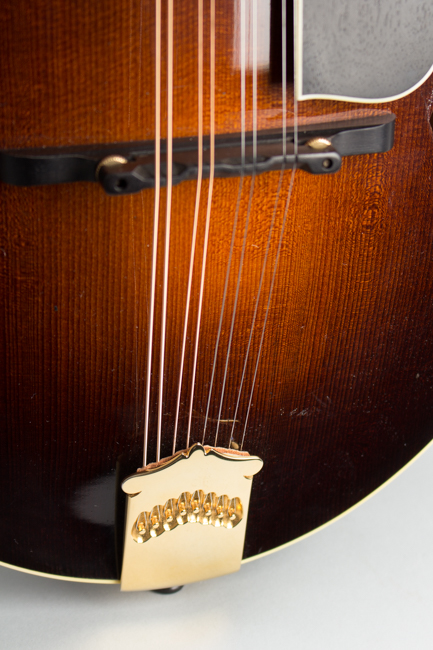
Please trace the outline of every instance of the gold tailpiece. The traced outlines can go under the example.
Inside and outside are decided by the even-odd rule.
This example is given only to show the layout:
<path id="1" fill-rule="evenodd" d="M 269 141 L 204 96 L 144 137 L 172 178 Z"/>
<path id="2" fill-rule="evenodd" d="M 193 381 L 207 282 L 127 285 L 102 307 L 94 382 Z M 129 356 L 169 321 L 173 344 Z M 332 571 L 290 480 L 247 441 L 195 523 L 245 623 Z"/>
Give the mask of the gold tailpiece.
<path id="1" fill-rule="evenodd" d="M 148 466 L 125 480 L 122 485 L 123 490 L 128 494 L 124 549 L 121 583 L 121 590 L 146 590 L 166 588 L 215 577 L 239 570 L 242 558 L 253 474 L 260 472 L 264 462 L 257 457 L 227 449 L 204 447 L 197 443 L 190 448 L 160 462 Z"/>

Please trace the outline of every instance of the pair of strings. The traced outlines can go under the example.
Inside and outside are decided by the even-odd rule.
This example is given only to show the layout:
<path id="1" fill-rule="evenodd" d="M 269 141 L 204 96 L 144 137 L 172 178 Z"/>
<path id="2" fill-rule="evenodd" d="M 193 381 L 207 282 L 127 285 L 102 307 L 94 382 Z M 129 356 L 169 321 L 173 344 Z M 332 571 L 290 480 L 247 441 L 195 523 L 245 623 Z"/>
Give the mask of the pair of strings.
<path id="1" fill-rule="evenodd" d="M 237 197 L 227 266 L 224 285 L 222 302 L 213 359 L 206 411 L 202 437 L 202 445 L 205 442 L 206 430 L 209 418 L 211 399 L 216 370 L 218 352 L 222 329 L 223 319 L 228 288 L 234 246 L 241 201 L 244 179 L 244 173 L 246 157 L 245 125 L 246 117 L 246 8 L 245 0 L 241 0 L 240 5 L 240 32 L 241 84 L 241 167 L 240 178 Z"/>
<path id="2" fill-rule="evenodd" d="M 149 434 L 150 406 L 150 401 L 152 366 L 153 337 L 155 309 L 156 272 L 160 203 L 160 195 L 161 179 L 160 175 L 161 157 L 161 0 L 155 0 L 155 190 L 152 253 L 149 321 L 146 377 L 144 439 L 143 452 L 143 466 L 147 465 L 147 454 Z"/>
<path id="3" fill-rule="evenodd" d="M 229 336 L 220 401 L 214 445 L 217 446 L 218 437 L 227 379 L 229 361 L 231 350 L 237 308 L 246 248 L 247 239 L 255 182 L 255 167 L 257 160 L 257 81 L 258 73 L 257 64 L 258 42 L 257 7 L 257 0 L 252 0 L 252 74 L 253 126 L 253 170 L 248 200 L 247 214 L 244 229 L 243 241 L 235 294 L 235 298 L 232 315 Z M 245 106 L 246 102 L 245 93 L 245 59 L 247 43 L 245 37 L 244 42 L 243 64 L 242 71 L 243 84 L 242 103 L 243 117 L 242 138 L 242 156 L 243 164 L 245 164 Z M 243 22 L 245 31 L 245 16 L 243 16 Z M 242 6 L 246 7 L 244 1 Z"/>
<path id="4" fill-rule="evenodd" d="M 157 438 L 157 451 L 156 460 L 160 460 L 162 434 L 162 419 L 164 376 L 165 348 L 166 339 L 168 280 L 170 238 L 172 195 L 173 165 L 173 0 L 168 0 L 168 54 L 167 77 L 167 150 L 166 159 L 167 181 L 166 204 L 164 260 L 162 309 L 159 378 L 158 403 Z"/>
<path id="5" fill-rule="evenodd" d="M 182 342 L 181 359 L 176 406 L 172 453 L 175 453 L 176 447 L 184 365 L 188 325 L 192 283 L 200 205 L 203 169 L 203 0 L 198 0 L 198 172 L 194 214 L 193 230 L 191 248 L 187 292 Z M 194 353 L 193 376 L 188 422 L 187 439 L 187 448 L 189 444 L 191 428 L 193 399 L 197 358 L 199 326 L 196 335 L 196 343 Z M 199 318 L 198 327 L 200 323 L 202 299 L 202 289 L 200 292 Z M 207 248 L 208 233 L 207 233 L 205 250 L 203 256 L 203 260 L 205 260 Z"/>
<path id="6" fill-rule="evenodd" d="M 293 101 L 294 132 L 293 137 L 295 162 L 292 169 L 289 188 L 286 200 L 275 262 L 266 306 L 265 315 L 254 371 L 252 384 L 250 392 L 240 448 L 242 450 L 244 446 L 247 429 L 262 350 L 271 301 L 282 245 L 293 189 L 297 166 L 298 142 L 298 109 L 296 92 L 294 92 Z M 282 122 L 283 157 L 285 162 L 287 152 L 287 42 L 287 23 L 286 4 L 283 0 L 281 17 L 282 27 Z M 274 222 L 275 215 L 280 193 L 284 170 L 284 162 L 283 168 L 280 174 L 280 178 L 274 208 L 274 213 L 272 222 Z M 294 3 L 294 32 L 297 33 L 298 26 L 297 22 L 296 3 Z M 262 273 L 264 272 L 267 256 L 266 254 L 264 265 Z M 233 436 L 233 426 L 231 435 Z M 268 247 L 270 242 L 268 238 Z"/>
<path id="7" fill-rule="evenodd" d="M 145 415 L 143 461 L 143 465 L 147 465 L 147 453 L 149 433 L 151 380 L 152 374 L 152 356 L 155 312 L 158 233 L 160 214 L 161 166 L 161 0 L 155 0 L 155 190 L 152 255 L 150 307 L 147 360 L 145 404 Z M 158 399 L 157 443 L 156 461 L 160 460 L 162 432 L 162 414 L 167 310 L 168 278 L 170 235 L 172 187 L 172 154 L 173 132 L 173 0 L 168 0 L 167 7 L 168 34 L 167 45 L 168 60 L 167 69 L 167 141 L 166 161 L 167 177 L 167 190 L 165 224 L 165 234 L 162 307 L 159 370 Z"/>
<path id="8" fill-rule="evenodd" d="M 192 419 L 200 333 L 206 272 L 214 178 L 215 156 L 215 0 L 210 0 L 210 167 L 202 261 L 197 318 L 195 332 L 193 359 L 193 366 L 188 414 L 188 421 L 186 446 L 189 447 L 191 434 Z M 200 208 L 201 190 L 203 170 L 203 0 L 198 0 L 198 157 L 198 172 L 190 262 L 182 344 L 181 363 L 176 406 L 175 425 L 172 450 L 175 454 L 176 447 L 185 353 L 194 262 L 198 221 Z"/>
<path id="9" fill-rule="evenodd" d="M 194 351 L 192 384 L 188 420 L 187 447 L 189 446 L 192 418 L 193 404 L 197 364 L 199 338 L 203 304 L 204 286 L 209 236 L 211 211 L 214 180 L 215 154 L 215 0 L 211 0 L 211 13 L 210 17 L 211 21 L 210 58 L 210 171 L 206 214 L 205 235 L 203 247 L 203 256 L 201 277 L 200 281 L 199 304 Z"/>

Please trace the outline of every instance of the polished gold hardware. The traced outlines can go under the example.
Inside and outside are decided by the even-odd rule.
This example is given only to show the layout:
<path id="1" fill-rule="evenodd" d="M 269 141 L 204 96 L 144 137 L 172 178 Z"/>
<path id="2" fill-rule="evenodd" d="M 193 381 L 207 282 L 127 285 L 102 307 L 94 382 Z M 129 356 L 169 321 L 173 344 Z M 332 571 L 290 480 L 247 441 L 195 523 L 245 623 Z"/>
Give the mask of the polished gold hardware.
<path id="1" fill-rule="evenodd" d="M 205 447 L 197 443 L 188 450 L 180 452 L 172 457 L 151 465 L 126 479 L 121 486 L 128 495 L 124 550 L 121 583 L 121 590 L 159 589 L 201 580 L 237 571 L 241 564 L 253 476 L 262 468 L 263 462 L 259 458 L 235 450 Z M 189 492 L 184 487 L 200 485 L 200 489 Z"/>
<path id="2" fill-rule="evenodd" d="M 214 493 L 205 495 L 201 489 L 191 494 L 187 492 L 183 493 L 178 499 L 169 499 L 164 506 L 155 506 L 151 512 L 140 512 L 132 528 L 131 535 L 135 542 L 142 543 L 167 531 L 173 530 L 179 525 L 183 525 L 187 523 L 199 523 L 203 525 L 212 525 L 216 527 L 224 526 L 225 528 L 232 529 L 242 521 L 243 512 L 242 503 L 238 497 L 230 499 L 225 494 L 217 498 Z"/>
<path id="3" fill-rule="evenodd" d="M 122 156 L 116 155 L 107 156 L 99 162 L 96 168 L 95 175 L 96 180 L 99 181 L 99 175 L 102 167 L 108 167 L 121 164 L 125 164 L 129 161 Z"/>
<path id="4" fill-rule="evenodd" d="M 321 137 L 311 138 L 307 143 L 307 147 L 308 146 L 313 149 L 318 151 L 326 149 L 328 147 L 332 146 L 330 141 L 328 139 Z"/>

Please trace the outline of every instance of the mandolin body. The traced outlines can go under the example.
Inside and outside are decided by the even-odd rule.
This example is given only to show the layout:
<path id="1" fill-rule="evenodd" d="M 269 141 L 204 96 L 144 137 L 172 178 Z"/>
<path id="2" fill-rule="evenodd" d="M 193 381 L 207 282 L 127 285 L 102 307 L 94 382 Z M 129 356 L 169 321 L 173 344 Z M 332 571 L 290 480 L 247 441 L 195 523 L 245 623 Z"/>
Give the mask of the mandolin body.
<path id="1" fill-rule="evenodd" d="M 244 557 L 251 558 L 302 537 L 345 512 L 393 476 L 429 443 L 433 434 L 433 205 L 432 197 L 433 145 L 430 123 L 433 83 L 430 78 L 411 94 L 391 103 L 360 104 L 330 100 L 305 100 L 298 104 L 299 120 L 314 122 L 392 111 L 396 116 L 394 147 L 387 153 L 346 157 L 338 174 L 314 176 L 298 169 L 243 178 L 219 349 L 214 367 L 215 347 L 241 179 L 216 178 L 214 183 L 191 436 L 193 443 L 202 439 L 212 371 L 215 366 L 205 444 L 213 445 L 219 418 L 218 445 L 240 444 L 246 422 L 244 449 L 264 460 L 264 466 L 253 482 Z M 142 466 L 149 304 L 155 190 L 112 198 L 93 182 L 34 187 L 0 186 L 0 301 L 1 305 L 0 442 L 0 562 L 25 569 L 70 578 L 109 580 L 119 579 L 124 519 L 122 480 Z M 151 140 L 155 137 L 154 2 L 29 2 L 7 0 L 2 6 L 0 144 L 3 149 Z M 197 183 L 189 180 L 173 188 L 161 456 L 171 456 Z M 177 2 L 174 19 L 174 138 L 197 137 L 197 15 L 192 3 Z M 236 67 L 234 2 L 217 1 L 215 125 L 216 134 L 241 132 L 240 70 Z M 203 180 L 177 444 L 177 450 L 185 447 L 209 180 Z M 258 130 L 282 128 L 281 84 L 271 82 L 267 70 L 258 74 Z M 163 215 L 159 227 L 154 359 L 159 359 L 164 230 Z M 275 220 L 238 412 L 234 415 L 275 203 Z M 155 361 L 152 380 L 148 461 L 155 461 L 159 369 Z M 209 135 L 209 7 L 205 3 L 204 60 L 204 132 Z M 255 383 L 254 372 L 291 181 L 293 185 Z M 163 10 L 161 134 L 166 137 L 166 14 Z M 247 219 L 248 229 L 222 406 L 219 416 L 230 330 Z M 246 128 L 252 130 L 251 74 L 247 75 Z M 288 87 L 287 115 L 293 118 L 293 86 Z M 165 214 L 167 191 L 161 188 L 161 215 Z M 246 421 L 251 389 L 253 402 Z"/>

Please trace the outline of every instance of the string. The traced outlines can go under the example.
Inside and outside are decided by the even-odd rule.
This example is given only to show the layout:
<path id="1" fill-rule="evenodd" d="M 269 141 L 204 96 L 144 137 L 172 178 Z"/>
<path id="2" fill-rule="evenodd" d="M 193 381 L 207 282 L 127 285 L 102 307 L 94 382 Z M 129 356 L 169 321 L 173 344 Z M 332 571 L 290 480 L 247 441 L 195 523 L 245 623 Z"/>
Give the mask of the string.
<path id="1" fill-rule="evenodd" d="M 215 0 L 211 0 L 210 5 L 210 114 L 210 167 L 206 217 L 205 234 L 203 248 L 202 266 L 200 282 L 198 311 L 194 349 L 193 368 L 190 401 L 189 408 L 187 438 L 187 448 L 189 447 L 192 419 L 193 404 L 195 388 L 195 382 L 197 366 L 198 350 L 202 310 L 208 246 L 210 223 L 211 209 L 214 179 L 215 155 Z"/>
<path id="2" fill-rule="evenodd" d="M 157 442 L 157 452 L 156 457 L 157 463 L 160 459 L 162 431 L 163 388 L 164 384 L 164 366 L 166 335 L 167 311 L 168 280 L 171 213 L 172 200 L 173 150 L 173 0 L 168 0 L 168 59 L 167 82 L 167 155 L 166 159 L 167 181 L 166 206 L 165 233 L 164 267 L 163 274 L 163 287 L 161 329 L 160 361 L 158 403 Z"/>
<path id="3" fill-rule="evenodd" d="M 129 53 L 128 76 L 128 132 L 130 135 L 131 111 L 131 77 L 132 55 L 132 51 L 133 29 L 133 0 L 130 0 L 129 13 Z"/>
<path id="4" fill-rule="evenodd" d="M 133 207 L 133 199 L 131 195 L 130 206 L 131 210 L 132 245 L 134 292 L 134 309 L 133 313 L 134 317 L 134 357 L 135 391 L 135 397 L 134 404 L 135 402 L 134 417 L 134 424 L 135 436 L 138 432 L 138 420 L 137 416 L 138 396 L 138 335 L 137 312 L 137 292 L 136 269 L 135 237 Z"/>
<path id="5" fill-rule="evenodd" d="M 138 419 L 137 415 L 138 411 L 138 336 L 137 313 L 137 274 L 136 269 L 135 246 L 134 216 L 133 211 L 133 199 L 131 195 L 130 206 L 131 210 L 132 246 L 132 260 L 134 272 L 134 353 L 135 359 L 134 363 L 135 385 L 134 431 L 137 436 L 138 433 Z M 131 77 L 132 55 L 132 40 L 133 32 L 132 25 L 133 21 L 132 0 L 130 0 L 129 7 L 129 53 L 128 76 L 128 131 L 130 135 L 131 123 Z M 142 17 L 143 2 L 140 0 L 140 14 L 139 23 L 140 27 L 139 36 L 138 67 L 138 89 L 139 105 L 140 103 L 142 53 L 141 52 L 143 36 L 142 21 Z M 143 205 L 143 196 L 141 200 Z"/>
<path id="6" fill-rule="evenodd" d="M 276 213 L 282 182 L 284 172 L 283 169 L 280 173 L 276 196 L 274 204 L 272 217 L 267 242 L 264 260 L 263 261 L 259 285 L 250 332 L 247 349 L 245 357 L 241 379 L 233 420 L 232 428 L 230 438 L 230 442 L 234 439 L 234 429 L 237 421 L 237 417 L 243 385 L 245 377 L 248 359 L 258 310 L 259 301 L 264 280 L 268 257 L 275 221 Z"/>
<path id="7" fill-rule="evenodd" d="M 138 331 L 137 308 L 137 294 L 136 263 L 135 238 L 133 209 L 133 199 L 131 195 L 132 235 L 133 257 L 134 281 L 134 309 L 135 367 L 135 398 L 134 421 L 134 426 L 135 434 L 138 435 L 138 419 L 137 415 L 138 409 L 138 394 L 139 390 L 138 369 Z M 138 60 L 139 64 L 138 73 L 138 91 L 139 103 L 141 100 L 141 81 L 142 59 L 142 0 L 140 0 L 139 33 L 139 47 Z M 130 126 L 131 108 L 130 93 L 132 38 L 132 1 L 130 7 L 130 46 L 129 69 L 129 101 L 128 124 L 128 130 Z M 143 196 L 141 193 L 142 216 L 144 217 Z"/>
<path id="8" fill-rule="evenodd" d="M 287 149 L 286 141 L 287 133 L 287 68 L 287 25 L 286 6 L 286 2 L 283 0 L 282 5 L 282 115 L 282 128 L 283 150 L 283 156 L 285 162 Z"/>
<path id="9" fill-rule="evenodd" d="M 155 303 L 156 265 L 157 258 L 158 230 L 160 203 L 160 142 L 161 132 L 160 117 L 161 95 L 161 0 L 155 0 L 155 7 L 156 11 L 155 16 L 155 194 L 153 230 L 151 281 L 150 308 L 146 376 L 145 411 L 143 467 L 147 465 L 147 452 L 149 431 L 150 393 L 154 321 Z"/>
<path id="10" fill-rule="evenodd" d="M 247 213 L 245 224 L 241 256 L 238 273 L 234 304 L 231 322 L 224 373 L 217 424 L 215 439 L 215 446 L 217 446 L 218 436 L 225 390 L 227 378 L 229 360 L 231 349 L 236 314 L 245 254 L 248 230 L 251 211 L 252 200 L 254 192 L 255 178 L 255 167 L 257 159 L 257 52 L 258 48 L 257 37 L 257 0 L 253 0 L 252 42 L 253 66 L 253 169 L 249 195 Z"/>
<path id="11" fill-rule="evenodd" d="M 230 247 L 229 257 L 226 274 L 221 311 L 220 312 L 220 316 L 216 342 L 213 361 L 212 372 L 209 390 L 207 405 L 202 441 L 204 445 L 204 442 L 210 407 L 210 402 L 212 391 L 215 374 L 217 356 L 222 328 L 222 323 L 227 293 L 228 283 L 230 271 L 236 231 L 243 185 L 243 171 L 241 171 L 241 178 L 238 191 L 232 237 Z"/>
<path id="12" fill-rule="evenodd" d="M 295 161 L 297 160 L 298 150 L 298 104 L 296 92 L 297 82 L 294 78 L 294 102 L 293 106 L 294 120 L 294 151 Z M 297 4 L 295 1 L 293 4 L 293 18 L 294 34 L 298 35 L 298 30 L 303 26 L 298 24 L 298 19 Z M 296 73 L 296 65 L 294 65 L 294 77 Z M 286 101 L 286 93 L 284 96 L 284 101 Z M 286 119 L 284 112 L 284 120 Z M 286 38 L 285 41 L 286 44 Z M 285 71 L 285 65 L 284 68 Z"/>
<path id="13" fill-rule="evenodd" d="M 263 344 L 265 332 L 273 290 L 282 244 L 293 188 L 297 165 L 298 141 L 298 109 L 296 92 L 294 92 L 293 100 L 294 104 L 293 110 L 294 116 L 294 150 L 295 160 L 291 174 L 289 189 L 285 205 L 283 220 L 273 272 L 266 309 L 265 317 L 254 372 L 253 379 L 244 427 L 240 449 L 243 449 L 252 401 Z M 282 5 L 282 107 L 283 113 L 282 126 L 283 148 L 283 156 L 285 161 L 287 149 L 286 146 L 287 122 L 287 77 L 286 62 L 287 40 L 286 4 L 283 0 Z M 294 3 L 294 30 L 296 34 L 297 26 L 296 3 Z M 278 193 L 275 208 L 278 201 Z"/>
<path id="14" fill-rule="evenodd" d="M 246 78 L 246 15 L 245 0 L 241 0 L 240 6 L 241 10 L 240 31 L 241 53 L 241 168 L 240 179 L 230 246 L 229 257 L 227 267 L 221 308 L 213 361 L 211 379 L 209 389 L 205 419 L 202 438 L 202 444 L 204 444 L 207 425 L 209 416 L 210 404 L 216 368 L 217 357 L 222 328 L 222 324 L 224 311 L 233 252 L 243 186 L 245 162 L 245 134 Z"/>
<path id="15" fill-rule="evenodd" d="M 198 223 L 202 180 L 203 162 L 203 0 L 198 0 L 198 172 L 194 216 L 188 283 L 182 344 L 181 361 L 175 418 L 175 422 L 172 453 L 175 455 L 179 415 L 181 394 L 184 365 L 190 302 L 196 242 L 197 229 Z M 189 441 L 190 429 L 188 428 L 188 434 L 187 448 L 189 445 Z"/>
<path id="16" fill-rule="evenodd" d="M 241 395 L 253 336 L 258 309 L 259 301 L 263 284 L 275 221 L 276 213 L 280 195 L 284 171 L 284 162 L 279 177 L 276 196 L 274 203 L 273 211 L 261 273 L 253 317 L 250 332 L 237 399 L 230 438 L 230 444 L 234 437 L 234 431 L 236 424 Z M 282 9 L 282 96 L 283 117 L 282 136 L 283 142 L 282 146 L 283 152 L 283 160 L 285 162 L 287 149 L 286 140 L 287 135 L 286 112 L 286 54 L 287 50 L 286 27 L 286 4 L 283 2 Z"/>

